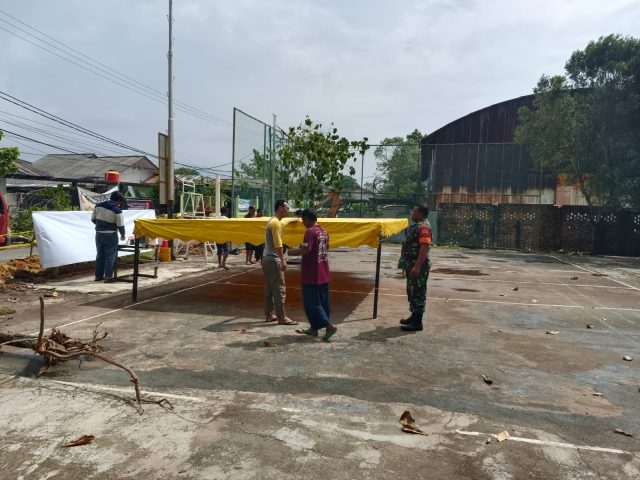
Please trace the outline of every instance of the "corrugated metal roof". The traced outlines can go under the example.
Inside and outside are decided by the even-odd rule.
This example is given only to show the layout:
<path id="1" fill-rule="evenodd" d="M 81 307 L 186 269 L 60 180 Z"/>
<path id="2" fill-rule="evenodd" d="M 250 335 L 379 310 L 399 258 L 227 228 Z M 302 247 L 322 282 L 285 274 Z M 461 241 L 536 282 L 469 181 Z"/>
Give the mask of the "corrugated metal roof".
<path id="1" fill-rule="evenodd" d="M 50 177 L 50 175 L 45 171 L 36 167 L 33 163 L 21 159 L 17 159 L 16 164 L 18 167 L 18 171 L 11 175 L 15 178 L 24 177 Z"/>
<path id="2" fill-rule="evenodd" d="M 157 166 L 150 161 L 146 156 L 121 156 L 99 157 L 94 154 L 49 154 L 34 162 L 36 167 L 48 173 L 48 175 L 60 178 L 80 179 L 95 178 L 103 179 L 106 172 L 112 170 L 121 173 L 121 181 L 129 181 L 137 183 L 157 172 Z"/>

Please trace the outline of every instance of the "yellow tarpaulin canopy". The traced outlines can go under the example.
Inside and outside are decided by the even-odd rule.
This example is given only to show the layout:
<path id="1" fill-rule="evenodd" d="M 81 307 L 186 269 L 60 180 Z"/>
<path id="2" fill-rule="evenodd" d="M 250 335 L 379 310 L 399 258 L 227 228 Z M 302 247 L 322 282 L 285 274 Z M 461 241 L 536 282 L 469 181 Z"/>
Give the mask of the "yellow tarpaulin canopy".
<path id="1" fill-rule="evenodd" d="M 240 244 L 246 242 L 258 245 L 264 242 L 266 225 L 269 218 L 223 219 L 136 219 L 134 233 L 137 239 L 143 236 L 155 238 L 207 241 L 220 243 L 229 241 Z M 380 236 L 387 237 L 397 234 L 408 227 L 408 219 L 367 219 L 345 218 L 319 218 L 318 222 L 329 234 L 331 248 L 342 246 L 355 247 L 366 245 L 374 248 L 378 246 Z M 296 246 L 303 241 L 305 228 L 301 220 L 294 218 L 287 218 L 282 221 L 284 225 L 284 243 L 290 246 Z"/>

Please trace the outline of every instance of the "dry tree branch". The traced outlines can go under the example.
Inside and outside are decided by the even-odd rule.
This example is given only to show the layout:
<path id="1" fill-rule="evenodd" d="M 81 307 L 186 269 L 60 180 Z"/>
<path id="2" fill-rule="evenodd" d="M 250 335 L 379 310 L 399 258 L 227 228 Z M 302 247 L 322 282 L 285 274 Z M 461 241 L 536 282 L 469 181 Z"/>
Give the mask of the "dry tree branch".
<path id="1" fill-rule="evenodd" d="M 44 297 L 40 295 L 40 324 L 39 333 L 35 345 L 31 347 L 39 354 L 43 356 L 46 362 L 46 369 L 53 365 L 71 360 L 78 359 L 83 356 L 91 356 L 123 369 L 130 375 L 135 390 L 136 400 L 139 406 L 144 403 L 149 404 L 166 405 L 173 411 L 173 406 L 168 399 L 152 400 L 143 398 L 140 391 L 139 380 L 133 369 L 102 353 L 105 349 L 97 343 L 109 334 L 105 331 L 100 332 L 98 328 L 101 324 L 96 325 L 92 338 L 88 343 L 69 337 L 55 327 L 48 336 L 44 337 Z M 26 340 L 22 340 L 11 340 L 0 345 Z M 140 408 L 138 413 L 142 414 L 144 410 Z"/>

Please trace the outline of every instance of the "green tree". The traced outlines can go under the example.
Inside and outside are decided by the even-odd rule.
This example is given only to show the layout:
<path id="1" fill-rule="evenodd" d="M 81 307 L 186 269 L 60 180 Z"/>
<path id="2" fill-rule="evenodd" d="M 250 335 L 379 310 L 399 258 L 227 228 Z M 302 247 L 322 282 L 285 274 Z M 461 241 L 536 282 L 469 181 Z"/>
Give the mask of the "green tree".
<path id="1" fill-rule="evenodd" d="M 174 174 L 176 175 L 187 176 L 201 176 L 201 173 L 197 170 L 192 168 L 186 167 L 181 167 L 174 170 Z"/>
<path id="2" fill-rule="evenodd" d="M 19 149 L 15 147 L 5 147 L 0 149 L 0 177 L 4 177 L 11 174 L 16 172 L 18 169 L 16 162 L 19 156 Z M 0 141 L 4 134 L 0 130 Z"/>
<path id="3" fill-rule="evenodd" d="M 420 146 L 422 135 L 420 130 L 416 129 L 405 137 L 392 137 L 383 139 L 375 150 L 374 155 L 377 161 L 377 169 L 381 176 L 381 181 L 378 185 L 378 192 L 398 198 L 403 197 L 414 197 L 425 193 L 425 189 L 420 180 L 421 151 Z"/>
<path id="4" fill-rule="evenodd" d="M 302 124 L 295 127 L 291 127 L 286 138 L 278 152 L 282 160 L 282 178 L 289 197 L 299 204 L 305 203 L 309 204 L 314 203 L 323 197 L 323 187 L 335 191 L 340 191 L 345 176 L 344 172 L 346 168 L 351 176 L 355 174 L 355 165 L 349 165 L 349 160 L 356 160 L 356 154 L 363 154 L 369 148 L 366 137 L 358 141 L 351 141 L 339 135 L 337 129 L 333 123 L 326 129 L 321 123 L 315 123 L 307 116 Z"/>
<path id="5" fill-rule="evenodd" d="M 627 207 L 640 207 L 640 41 L 634 38 L 611 35 L 590 42 L 584 50 L 575 51 L 565 65 L 565 75 L 542 76 L 535 89 L 534 111 L 523 107 L 518 112 L 520 123 L 516 131 L 515 142 L 526 144 L 533 158 L 538 164 L 566 174 L 577 181 L 589 207 L 591 221 L 594 226 L 596 251 L 600 248 L 600 233 L 604 217 L 616 209 Z"/>
<path id="6" fill-rule="evenodd" d="M 344 176 L 340 184 L 340 191 L 349 190 L 355 190 L 360 189 L 360 186 L 358 182 L 354 177 L 350 176 Z"/>

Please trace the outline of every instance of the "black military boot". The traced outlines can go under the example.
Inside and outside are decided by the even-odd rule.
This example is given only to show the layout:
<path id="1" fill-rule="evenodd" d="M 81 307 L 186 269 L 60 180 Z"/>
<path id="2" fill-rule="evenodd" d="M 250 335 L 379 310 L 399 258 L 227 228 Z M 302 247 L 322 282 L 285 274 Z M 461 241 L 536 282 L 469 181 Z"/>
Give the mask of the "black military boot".
<path id="1" fill-rule="evenodd" d="M 407 325 L 411 323 L 413 323 L 414 318 L 414 314 L 412 313 L 409 317 L 405 319 L 401 319 L 400 322 L 401 325 Z"/>
<path id="2" fill-rule="evenodd" d="M 404 331 L 423 331 L 422 316 L 421 314 L 413 314 L 412 317 L 412 321 L 409 323 L 401 325 L 401 330 Z"/>

